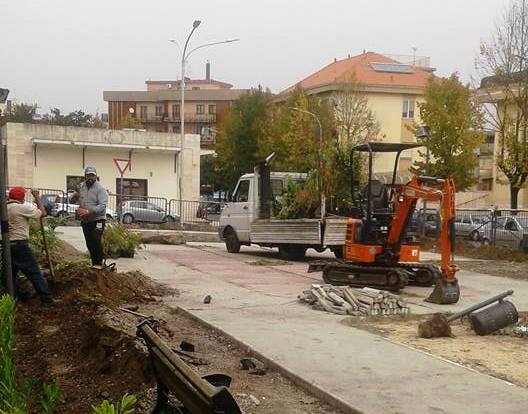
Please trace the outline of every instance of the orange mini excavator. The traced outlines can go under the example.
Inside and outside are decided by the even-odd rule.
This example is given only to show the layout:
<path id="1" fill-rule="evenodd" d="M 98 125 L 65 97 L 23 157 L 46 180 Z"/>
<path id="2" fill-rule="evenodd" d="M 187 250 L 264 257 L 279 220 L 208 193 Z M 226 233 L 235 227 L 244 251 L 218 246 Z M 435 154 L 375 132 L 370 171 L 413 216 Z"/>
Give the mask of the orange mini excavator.
<path id="1" fill-rule="evenodd" d="M 382 143 L 374 142 L 356 146 L 352 149 L 351 160 L 356 152 L 368 153 L 368 182 L 347 224 L 344 260 L 335 262 L 313 264 L 309 271 L 322 270 L 324 282 L 336 285 L 365 286 L 391 290 L 399 290 L 409 284 L 424 286 L 436 286 L 426 301 L 441 304 L 456 303 L 459 299 L 459 286 L 455 275 L 458 269 L 453 263 L 455 206 L 454 201 L 455 188 L 452 179 L 441 179 L 424 176 L 414 176 L 408 184 L 395 185 L 399 157 L 402 152 L 421 145 L 412 143 Z M 406 236 L 406 229 L 419 199 L 440 202 L 440 232 L 441 266 L 419 263 L 420 247 L 412 238 Z M 396 153 L 392 183 L 388 186 L 373 178 L 373 157 L 375 153 Z M 352 178 L 352 194 L 355 194 L 354 182 Z"/>

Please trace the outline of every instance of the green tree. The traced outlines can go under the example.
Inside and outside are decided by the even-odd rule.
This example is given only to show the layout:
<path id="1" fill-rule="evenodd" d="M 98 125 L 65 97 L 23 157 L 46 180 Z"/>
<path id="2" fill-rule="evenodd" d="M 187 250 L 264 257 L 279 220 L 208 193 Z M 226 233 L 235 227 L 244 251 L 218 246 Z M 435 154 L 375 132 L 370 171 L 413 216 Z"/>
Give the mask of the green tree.
<path id="1" fill-rule="evenodd" d="M 258 154 L 258 140 L 261 126 L 266 120 L 266 108 L 271 99 L 271 93 L 256 89 L 240 97 L 226 114 L 219 128 L 216 150 L 218 154 L 215 164 L 215 169 L 223 179 L 218 188 L 227 191 L 231 191 L 236 183 L 240 175 L 252 171 Z"/>
<path id="2" fill-rule="evenodd" d="M 486 76 L 481 82 L 480 92 L 487 115 L 487 119 L 496 133 L 496 165 L 506 178 L 510 188 L 510 207 L 514 209 L 518 208 L 518 197 L 519 191 L 527 186 L 528 180 L 528 48 L 528 0 L 514 0 L 505 11 L 493 34 L 489 40 L 481 43 L 480 54 L 476 64 L 482 76 Z"/>
<path id="3" fill-rule="evenodd" d="M 121 120 L 121 124 L 122 128 L 138 129 L 142 129 L 143 128 L 143 124 L 135 117 L 133 117 L 129 114 L 128 114 Z"/>
<path id="4" fill-rule="evenodd" d="M 428 138 L 418 138 L 419 142 L 429 147 L 430 155 L 430 164 L 426 163 L 426 151 L 419 150 L 422 159 L 414 163 L 413 167 L 418 173 L 443 178 L 452 178 L 455 182 L 457 190 L 463 191 L 471 186 L 475 181 L 474 171 L 478 164 L 478 160 L 474 152 L 482 141 L 483 118 L 479 106 L 473 101 L 470 89 L 461 84 L 457 75 L 453 74 L 448 78 L 430 78 L 427 83 L 424 94 L 425 101 L 418 104 L 421 119 L 425 125 L 429 126 L 432 135 Z"/>
<path id="5" fill-rule="evenodd" d="M 34 122 L 34 118 L 36 114 L 37 108 L 37 104 L 13 103 L 10 113 L 7 114 L 7 121 L 10 122 L 30 123 Z"/>

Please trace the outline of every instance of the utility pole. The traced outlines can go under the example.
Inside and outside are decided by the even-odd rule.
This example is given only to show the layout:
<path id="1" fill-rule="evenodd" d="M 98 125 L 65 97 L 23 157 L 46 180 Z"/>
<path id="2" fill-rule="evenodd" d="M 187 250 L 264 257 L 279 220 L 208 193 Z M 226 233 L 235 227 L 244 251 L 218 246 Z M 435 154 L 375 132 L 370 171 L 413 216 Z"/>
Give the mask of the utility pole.
<path id="1" fill-rule="evenodd" d="M 13 299 L 15 295 L 14 288 L 14 284 L 12 272 L 11 253 L 9 239 L 9 229 L 7 211 L 6 186 L 6 154 L 4 144 L 3 128 L 6 123 L 6 118 L 2 115 L 0 118 L 0 224 L 2 239 L 2 272 L 4 276 L 4 285 L 7 292 Z M 0 89 L 0 103 L 4 103 L 10 90 L 4 89 Z"/>
<path id="2" fill-rule="evenodd" d="M 207 47 L 227 43 L 239 41 L 239 39 L 233 39 L 203 44 L 194 48 L 187 53 L 187 49 L 190 40 L 194 32 L 201 24 L 201 20 L 195 20 L 193 23 L 192 29 L 187 37 L 182 51 L 181 62 L 180 102 L 180 124 L 181 128 L 180 133 L 180 144 L 179 167 L 179 205 L 180 223 L 183 223 L 184 218 L 183 214 L 184 194 L 183 190 L 184 182 L 183 178 L 184 170 L 185 133 L 185 64 L 190 55 L 197 50 Z M 178 42 L 174 39 L 168 39 L 172 43 L 178 44 Z"/>

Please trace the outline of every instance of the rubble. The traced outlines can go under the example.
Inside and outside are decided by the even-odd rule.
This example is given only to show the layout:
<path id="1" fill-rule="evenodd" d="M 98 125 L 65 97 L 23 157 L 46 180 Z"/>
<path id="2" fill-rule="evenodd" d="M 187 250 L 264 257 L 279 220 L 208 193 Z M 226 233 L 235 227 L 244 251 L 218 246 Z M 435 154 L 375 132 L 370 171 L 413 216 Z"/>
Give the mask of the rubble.
<path id="1" fill-rule="evenodd" d="M 297 297 L 302 302 L 311 305 L 313 309 L 320 310 L 324 310 L 331 313 L 342 315 L 362 316 L 381 315 L 405 315 L 409 313 L 409 308 L 405 299 L 393 293 L 366 287 L 360 289 L 347 286 L 338 286 L 313 284 L 310 290 L 306 290 Z"/>

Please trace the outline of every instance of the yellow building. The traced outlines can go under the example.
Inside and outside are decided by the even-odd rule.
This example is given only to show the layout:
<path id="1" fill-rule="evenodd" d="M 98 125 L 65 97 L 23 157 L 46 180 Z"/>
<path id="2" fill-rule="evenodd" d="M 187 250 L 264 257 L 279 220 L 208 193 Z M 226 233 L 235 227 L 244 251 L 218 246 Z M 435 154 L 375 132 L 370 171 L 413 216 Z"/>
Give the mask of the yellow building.
<path id="1" fill-rule="evenodd" d="M 435 70 L 429 67 L 429 59 L 418 57 L 404 57 L 396 58 L 372 52 L 364 52 L 363 54 L 335 61 L 297 83 L 310 95 L 317 95 L 323 98 L 332 96 L 342 90 L 342 84 L 354 79 L 359 83 L 361 91 L 365 93 L 370 107 L 381 127 L 380 134 L 378 138 L 385 142 L 415 142 L 414 133 L 409 129 L 415 121 L 419 124 L 417 103 L 423 99 L 425 83 Z M 392 171 L 394 162 L 394 156 L 387 154 L 379 154 L 375 160 L 374 171 L 380 175 Z M 414 160 L 419 153 L 415 150 L 402 153 L 399 169 L 401 175 L 405 175 Z M 284 96 L 295 87 L 293 86 L 280 94 Z"/>
<path id="2" fill-rule="evenodd" d="M 518 109 L 512 104 L 506 104 L 504 90 L 515 90 L 517 87 L 515 83 L 515 77 L 520 74 L 511 74 L 512 78 L 507 80 L 504 84 L 501 78 L 497 76 L 491 76 L 482 79 L 480 87 L 476 92 L 476 97 L 481 103 L 489 105 L 489 111 L 492 113 L 503 113 L 505 105 L 509 106 L 508 113 L 515 119 Z M 501 150 L 500 139 L 500 134 L 497 130 L 494 137 L 493 158 L 489 163 L 491 188 L 488 198 L 489 204 L 499 207 L 506 208 L 510 208 L 510 188 L 508 179 L 498 167 L 496 163 L 497 155 Z M 518 198 L 518 208 L 528 208 L 528 189 L 524 188 L 519 191 Z M 493 116 L 492 124 L 496 124 L 495 128 L 499 127 L 505 116 Z"/>

